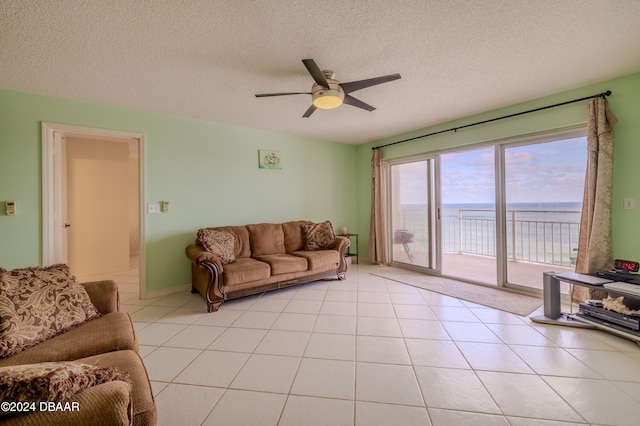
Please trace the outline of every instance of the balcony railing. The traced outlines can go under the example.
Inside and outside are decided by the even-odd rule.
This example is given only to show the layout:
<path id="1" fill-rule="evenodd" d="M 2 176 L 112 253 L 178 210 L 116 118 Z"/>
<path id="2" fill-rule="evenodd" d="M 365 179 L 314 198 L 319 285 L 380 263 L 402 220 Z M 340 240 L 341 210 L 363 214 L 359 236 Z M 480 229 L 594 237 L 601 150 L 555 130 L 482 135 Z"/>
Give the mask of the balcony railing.
<path id="1" fill-rule="evenodd" d="M 580 211 L 570 210 L 507 210 L 506 225 L 507 259 L 514 261 L 521 261 L 562 266 L 570 266 L 574 264 L 577 251 L 579 229 Z M 443 210 L 441 223 L 443 252 L 489 256 L 496 256 L 496 227 L 495 210 L 460 209 L 451 211 Z M 427 248 L 427 222 L 413 212 L 404 216 L 405 223 L 404 227 L 414 234 L 413 246 L 416 251 Z"/>

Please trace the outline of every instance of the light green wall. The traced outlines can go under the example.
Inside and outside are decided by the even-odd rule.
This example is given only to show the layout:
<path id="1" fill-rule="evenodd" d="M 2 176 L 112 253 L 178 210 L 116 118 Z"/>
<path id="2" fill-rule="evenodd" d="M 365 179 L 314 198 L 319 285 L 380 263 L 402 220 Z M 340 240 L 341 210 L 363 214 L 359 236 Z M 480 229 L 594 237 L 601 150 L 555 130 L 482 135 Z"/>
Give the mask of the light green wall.
<path id="1" fill-rule="evenodd" d="M 611 90 L 613 94 L 608 98 L 610 107 L 619 120 L 614 129 L 616 137 L 614 160 L 613 227 L 614 257 L 640 261 L 640 174 L 640 73 L 599 84 L 516 105 L 382 140 L 358 146 L 357 166 L 359 171 L 358 228 L 363 254 L 368 246 L 370 217 L 370 164 L 373 147 L 459 126 L 579 98 Z M 586 101 L 473 127 L 404 143 L 383 149 L 382 155 L 386 160 L 490 141 L 494 141 L 569 127 L 586 123 Z M 623 210 L 623 198 L 636 198 L 637 210 Z"/>
<path id="2" fill-rule="evenodd" d="M 147 288 L 150 292 L 190 284 L 190 265 L 184 253 L 185 246 L 194 240 L 196 231 L 201 227 L 305 219 L 317 221 L 330 220 L 338 230 L 345 225 L 355 229 L 357 219 L 356 146 L 347 145 L 238 127 L 228 126 L 143 112 L 9 91 L 0 90 L 0 237 L 0 267 L 11 268 L 41 264 L 42 217 L 41 212 L 41 140 L 40 123 L 44 121 L 144 133 L 145 137 L 144 203 L 167 200 L 171 203 L 168 213 L 145 216 L 145 242 L 147 253 Z M 284 168 L 280 171 L 258 169 L 258 149 L 280 150 Z M 12 217 L 4 215 L 4 203 L 7 199 L 17 201 L 18 214 Z"/>

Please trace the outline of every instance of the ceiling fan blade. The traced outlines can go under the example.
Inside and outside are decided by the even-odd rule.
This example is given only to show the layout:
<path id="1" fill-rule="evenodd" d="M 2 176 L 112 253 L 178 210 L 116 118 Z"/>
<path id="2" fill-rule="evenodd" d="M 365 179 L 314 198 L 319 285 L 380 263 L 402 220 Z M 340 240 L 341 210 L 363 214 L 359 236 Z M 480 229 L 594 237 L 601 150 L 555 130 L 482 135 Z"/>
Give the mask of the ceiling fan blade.
<path id="1" fill-rule="evenodd" d="M 313 59 L 303 59 L 302 61 L 305 66 L 317 84 L 329 89 L 329 84 L 326 79 L 323 73 L 317 65 Z"/>
<path id="2" fill-rule="evenodd" d="M 369 111 L 372 111 L 376 109 L 376 108 L 357 99 L 350 95 L 346 94 L 345 94 L 343 103 L 356 107 Z"/>
<path id="3" fill-rule="evenodd" d="M 308 118 L 317 108 L 316 106 L 312 104 L 306 111 L 302 117 L 304 118 Z"/>
<path id="4" fill-rule="evenodd" d="M 363 80 L 353 81 L 354 82 L 341 83 L 342 88 L 345 93 L 349 93 L 365 88 L 384 83 L 402 78 L 399 73 L 394 74 L 372 78 Z"/>
<path id="5" fill-rule="evenodd" d="M 264 97 L 281 96 L 292 95 L 305 94 L 310 95 L 313 93 L 309 92 L 284 92 L 280 93 L 269 93 L 259 94 L 255 94 L 255 97 Z"/>

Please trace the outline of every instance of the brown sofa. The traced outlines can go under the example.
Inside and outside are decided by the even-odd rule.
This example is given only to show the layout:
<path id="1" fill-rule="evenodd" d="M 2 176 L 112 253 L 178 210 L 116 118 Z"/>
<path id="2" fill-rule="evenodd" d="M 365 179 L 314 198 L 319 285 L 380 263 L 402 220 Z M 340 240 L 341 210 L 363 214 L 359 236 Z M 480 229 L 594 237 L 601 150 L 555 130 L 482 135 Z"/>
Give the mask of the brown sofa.
<path id="1" fill-rule="evenodd" d="M 97 385 L 76 393 L 69 401 L 78 401 L 79 411 L 38 411 L 0 417 L 0 424 L 7 425 L 125 425 L 132 424 L 138 426 L 155 425 L 157 421 L 157 413 L 151 386 L 143 363 L 138 353 L 138 344 L 129 314 L 119 311 L 117 283 L 110 281 L 99 281 L 83 284 L 93 304 L 103 316 L 86 322 L 68 331 L 13 355 L 0 359 L 0 367 L 5 367 L 46 362 L 71 361 L 103 367 L 115 367 L 129 375 L 131 386 L 121 381 L 113 381 Z"/>
<path id="2" fill-rule="evenodd" d="M 192 292 L 198 292 L 206 298 L 209 312 L 216 312 L 224 301 L 244 296 L 327 278 L 332 276 L 344 281 L 347 268 L 345 252 L 350 243 L 347 237 L 333 235 L 332 227 L 333 246 L 309 251 L 305 225 L 314 224 L 308 221 L 291 221 L 280 224 L 264 223 L 239 226 L 225 226 L 205 229 L 230 233 L 235 240 L 233 258 L 229 263 L 223 264 L 220 256 L 208 251 L 198 241 L 186 247 L 186 255 L 191 260 L 192 274 Z"/>

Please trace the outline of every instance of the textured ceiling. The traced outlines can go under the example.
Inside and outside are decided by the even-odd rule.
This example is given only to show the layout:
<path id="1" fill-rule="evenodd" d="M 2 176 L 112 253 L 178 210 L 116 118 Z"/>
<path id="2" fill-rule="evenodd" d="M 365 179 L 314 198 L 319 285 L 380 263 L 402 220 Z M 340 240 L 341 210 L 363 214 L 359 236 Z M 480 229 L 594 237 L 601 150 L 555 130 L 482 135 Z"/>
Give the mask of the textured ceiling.
<path id="1" fill-rule="evenodd" d="M 640 0 L 350 0 L 313 2 L 302 0 L 183 0 L 121 0 L 101 1 L 0 0 L 0 88 L 72 99 L 354 144 L 370 141 L 640 71 Z M 310 90 L 313 81 L 300 60 L 313 57 L 321 68 L 335 70 L 338 80 L 345 82 L 399 72 L 403 79 L 355 92 L 354 96 L 378 108 L 371 113 L 346 105 L 333 110 L 318 110 L 309 118 L 300 118 L 312 101 L 308 95 L 256 99 L 254 93 Z"/>

